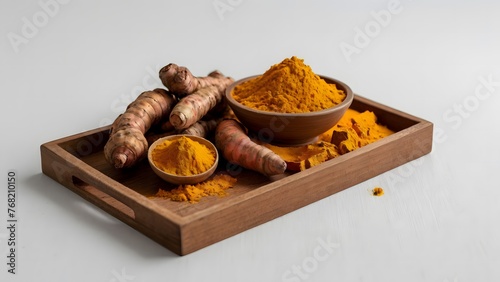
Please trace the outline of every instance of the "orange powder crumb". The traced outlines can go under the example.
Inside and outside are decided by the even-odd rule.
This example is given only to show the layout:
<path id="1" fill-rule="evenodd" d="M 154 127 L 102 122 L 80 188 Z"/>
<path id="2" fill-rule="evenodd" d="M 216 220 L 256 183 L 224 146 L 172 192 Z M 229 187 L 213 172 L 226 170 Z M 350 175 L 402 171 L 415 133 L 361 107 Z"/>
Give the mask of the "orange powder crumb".
<path id="1" fill-rule="evenodd" d="M 373 196 L 380 196 L 384 195 L 384 191 L 383 189 L 379 187 L 374 187 L 376 188 L 372 189 L 372 192 Z"/>

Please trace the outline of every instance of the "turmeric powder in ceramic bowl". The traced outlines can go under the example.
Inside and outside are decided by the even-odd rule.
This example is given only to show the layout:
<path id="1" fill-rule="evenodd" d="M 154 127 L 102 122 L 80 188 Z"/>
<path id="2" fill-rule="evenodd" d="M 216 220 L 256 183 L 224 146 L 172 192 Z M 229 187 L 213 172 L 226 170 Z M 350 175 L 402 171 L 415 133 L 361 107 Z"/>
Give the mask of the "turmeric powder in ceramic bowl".
<path id="1" fill-rule="evenodd" d="M 238 120 L 258 137 L 262 141 L 279 145 L 286 145 L 293 146 L 309 144 L 317 140 L 318 136 L 334 126 L 341 118 L 350 106 L 355 96 L 348 85 L 339 80 L 315 74 L 309 66 L 305 65 L 301 59 L 293 57 L 284 60 L 280 63 L 273 66 L 263 74 L 249 77 L 237 81 L 226 88 L 225 98 Z"/>
<path id="2" fill-rule="evenodd" d="M 195 184 L 203 181 L 209 178 L 215 171 L 217 167 L 219 158 L 215 145 L 208 140 L 194 135 L 171 135 L 157 140 L 148 148 L 148 160 L 152 169 L 159 177 L 168 182 L 175 184 Z"/>

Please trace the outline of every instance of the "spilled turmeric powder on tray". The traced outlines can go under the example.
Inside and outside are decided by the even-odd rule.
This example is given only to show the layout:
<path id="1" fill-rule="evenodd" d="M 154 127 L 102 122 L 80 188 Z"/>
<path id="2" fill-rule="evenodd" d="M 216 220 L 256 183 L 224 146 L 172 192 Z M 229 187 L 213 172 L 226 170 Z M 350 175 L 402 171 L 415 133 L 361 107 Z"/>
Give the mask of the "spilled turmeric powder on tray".
<path id="1" fill-rule="evenodd" d="M 394 133 L 394 132 L 385 126 L 377 123 L 377 117 L 373 112 L 369 111 L 359 112 L 349 108 L 339 122 L 329 130 L 319 136 L 318 142 L 304 146 L 294 147 L 282 147 L 269 144 L 263 144 L 284 159 L 287 163 L 287 169 L 291 171 L 301 171 L 357 149 L 381 139 Z"/>
<path id="2" fill-rule="evenodd" d="M 216 196 L 223 197 L 227 195 L 227 189 L 234 187 L 234 186 L 237 181 L 237 179 L 228 175 L 224 174 L 220 174 L 212 177 L 205 181 L 192 185 L 181 185 L 171 190 L 166 190 L 160 189 L 153 197 L 165 198 L 169 199 L 173 201 L 184 202 L 196 203 L 200 201 L 203 197 L 212 196 Z"/>
<path id="3" fill-rule="evenodd" d="M 387 127 L 378 123 L 376 115 L 370 111 L 358 112 L 352 109 L 348 109 L 348 110 L 341 120 L 331 129 L 322 135 L 322 138 L 329 138 L 331 143 L 337 146 L 340 154 L 344 154 L 367 145 L 395 133 Z"/>
<path id="4" fill-rule="evenodd" d="M 232 93 L 234 99 L 245 106 L 256 109 L 265 111 L 285 113 L 301 113 L 319 111 L 332 107 L 340 103 L 345 99 L 346 95 L 342 90 L 338 89 L 335 84 L 329 84 L 318 75 L 313 72 L 310 66 L 304 64 L 303 60 L 293 56 L 294 57 L 284 59 L 281 63 L 273 65 L 263 74 L 247 81 L 246 81 L 235 87 Z"/>
<path id="5" fill-rule="evenodd" d="M 281 157 L 287 164 L 287 170 L 292 171 L 301 171 L 331 159 L 339 155 L 336 146 L 328 142 L 320 141 L 315 143 L 296 147 L 282 147 L 265 143 L 263 145 L 270 149 Z"/>

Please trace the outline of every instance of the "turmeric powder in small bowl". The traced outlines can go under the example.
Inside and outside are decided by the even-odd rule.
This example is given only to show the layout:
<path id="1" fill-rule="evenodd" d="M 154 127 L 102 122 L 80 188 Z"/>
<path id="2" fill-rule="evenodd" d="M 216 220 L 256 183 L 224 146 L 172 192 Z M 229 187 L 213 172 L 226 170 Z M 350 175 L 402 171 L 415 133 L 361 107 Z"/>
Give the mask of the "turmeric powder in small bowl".
<path id="1" fill-rule="evenodd" d="M 172 135 L 166 137 L 160 138 L 151 145 L 148 151 L 148 160 L 151 167 L 156 174 L 165 181 L 175 184 L 195 184 L 203 181 L 207 179 L 215 172 L 219 158 L 217 150 L 213 144 L 206 139 L 197 136 L 189 135 Z"/>

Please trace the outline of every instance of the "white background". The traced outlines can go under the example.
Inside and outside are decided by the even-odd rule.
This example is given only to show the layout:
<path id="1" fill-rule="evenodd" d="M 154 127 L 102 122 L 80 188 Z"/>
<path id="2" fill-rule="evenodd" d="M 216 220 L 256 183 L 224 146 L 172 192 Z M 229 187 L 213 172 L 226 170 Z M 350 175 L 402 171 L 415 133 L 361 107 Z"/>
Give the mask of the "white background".
<path id="1" fill-rule="evenodd" d="M 375 1 L 283 1 L 213 0 L 181 1 L 56 1 L 2 1 L 0 5 L 0 59 L 1 111 L 0 182 L 0 280 L 7 281 L 401 281 L 463 282 L 468 281 L 498 281 L 500 277 L 500 191 L 498 181 L 500 154 L 498 143 L 500 127 L 500 21 L 498 1 L 431 1 L 425 0 Z M 136 231 L 93 206 L 41 173 L 39 144 L 108 124 L 143 90 L 161 86 L 157 77 L 158 68 L 171 62 L 186 66 L 200 76 L 217 69 L 237 79 L 263 72 L 271 65 L 293 55 L 303 58 L 317 73 L 337 78 L 349 84 L 358 94 L 433 122 L 435 126 L 434 148 L 431 154 L 272 221 L 183 257 L 175 255 Z M 7 274 L 7 171 L 17 171 L 17 275 Z M 381 197 L 371 197 L 370 190 L 376 186 L 384 187 L 386 194 Z M 329 249 L 322 249 L 325 242 L 332 245 Z"/>

